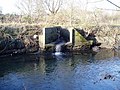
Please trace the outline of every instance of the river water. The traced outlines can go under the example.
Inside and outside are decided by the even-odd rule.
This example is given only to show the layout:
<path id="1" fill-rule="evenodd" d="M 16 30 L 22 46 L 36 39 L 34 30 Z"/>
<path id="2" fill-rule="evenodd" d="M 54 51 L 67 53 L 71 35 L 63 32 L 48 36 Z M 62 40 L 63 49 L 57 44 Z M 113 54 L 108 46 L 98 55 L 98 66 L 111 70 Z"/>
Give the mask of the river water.
<path id="1" fill-rule="evenodd" d="M 0 58 L 0 90 L 120 90 L 120 51 L 106 50 L 105 49 L 101 50 L 96 54 L 68 54 L 63 56 L 43 55 L 45 56 L 39 55 L 28 55 L 16 56 L 12 57 Z"/>

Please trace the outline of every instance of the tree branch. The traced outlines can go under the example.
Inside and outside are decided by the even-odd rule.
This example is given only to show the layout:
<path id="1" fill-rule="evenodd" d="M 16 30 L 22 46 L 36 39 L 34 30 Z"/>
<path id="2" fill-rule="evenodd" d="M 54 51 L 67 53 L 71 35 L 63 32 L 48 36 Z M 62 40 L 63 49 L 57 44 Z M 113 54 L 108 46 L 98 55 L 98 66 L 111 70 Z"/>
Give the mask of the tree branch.
<path id="1" fill-rule="evenodd" d="M 102 10 L 114 11 L 120 11 L 120 10 L 110 9 L 100 8 L 96 8 Z"/>
<path id="2" fill-rule="evenodd" d="M 119 6 L 115 4 L 109 0 L 107 0 L 107 1 L 118 8 L 120 8 L 120 6 Z"/>

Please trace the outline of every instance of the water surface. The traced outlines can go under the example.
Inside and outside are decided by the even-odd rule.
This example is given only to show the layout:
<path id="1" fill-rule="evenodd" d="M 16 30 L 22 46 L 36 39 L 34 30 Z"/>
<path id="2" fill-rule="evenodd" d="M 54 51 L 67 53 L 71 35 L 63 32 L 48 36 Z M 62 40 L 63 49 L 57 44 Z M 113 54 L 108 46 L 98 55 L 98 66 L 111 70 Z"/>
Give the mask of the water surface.
<path id="1" fill-rule="evenodd" d="M 120 56 L 119 52 L 120 51 L 116 52 L 112 50 L 102 50 L 96 54 L 75 54 L 60 56 L 44 55 L 45 56 L 37 55 L 28 55 L 16 56 L 12 57 L 0 58 L 0 90 L 120 90 Z"/>

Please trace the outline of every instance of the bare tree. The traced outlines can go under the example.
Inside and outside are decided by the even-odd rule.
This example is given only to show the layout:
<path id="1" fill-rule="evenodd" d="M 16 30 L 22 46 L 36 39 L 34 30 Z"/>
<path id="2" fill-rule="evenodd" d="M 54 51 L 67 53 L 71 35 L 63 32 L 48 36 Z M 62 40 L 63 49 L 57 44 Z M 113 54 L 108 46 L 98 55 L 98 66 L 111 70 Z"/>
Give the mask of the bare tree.
<path id="1" fill-rule="evenodd" d="M 62 2 L 64 1 L 60 0 L 44 0 L 46 6 L 48 11 L 52 14 L 55 15 L 60 9 L 62 5 Z"/>
<path id="2" fill-rule="evenodd" d="M 21 14 L 30 15 L 32 15 L 34 8 L 34 0 L 18 0 L 17 4 L 16 5 L 19 10 L 20 10 Z"/>
<path id="3" fill-rule="evenodd" d="M 44 11 L 43 2 L 43 0 L 34 0 L 35 2 L 35 12 L 37 15 L 41 15 Z"/>
<path id="4" fill-rule="evenodd" d="M 31 22 L 35 21 L 37 20 L 33 20 L 33 17 L 38 19 L 39 18 L 41 17 L 39 16 L 43 16 L 43 10 L 44 12 L 43 4 L 43 0 L 18 0 L 17 4 L 16 5 L 18 9 L 19 9 L 21 13 L 24 17 L 28 23 L 33 23 Z"/>
<path id="5" fill-rule="evenodd" d="M 43 0 L 35 0 L 35 7 L 34 16 L 35 16 L 37 20 L 42 19 L 43 19 L 43 18 L 45 15 L 45 10 L 43 2 Z"/>
<path id="6" fill-rule="evenodd" d="M 117 5 L 109 0 L 107 0 L 108 2 L 120 9 L 120 6 Z"/>
<path id="7" fill-rule="evenodd" d="M 20 11 L 22 15 L 23 15 L 27 17 L 25 18 L 28 23 L 31 23 L 32 22 L 31 17 L 32 19 L 32 15 L 34 11 L 34 7 L 35 5 L 34 4 L 34 0 L 18 0 L 17 4 L 16 5 L 17 7 Z"/>

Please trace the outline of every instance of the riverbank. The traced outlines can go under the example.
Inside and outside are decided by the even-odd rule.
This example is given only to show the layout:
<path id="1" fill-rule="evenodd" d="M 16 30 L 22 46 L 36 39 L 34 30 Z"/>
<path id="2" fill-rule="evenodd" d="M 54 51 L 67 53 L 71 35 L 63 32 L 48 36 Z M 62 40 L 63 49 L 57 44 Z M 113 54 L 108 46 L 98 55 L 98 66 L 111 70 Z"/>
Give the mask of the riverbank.
<path id="1" fill-rule="evenodd" d="M 40 49 L 40 44 L 38 39 L 36 38 L 34 41 L 34 35 L 42 35 L 43 33 L 42 29 L 43 27 L 39 25 L 9 25 L 5 24 L 7 25 L 0 25 L 0 52 L 3 52 L 5 48 L 6 49 L 6 52 L 0 54 L 2 55 L 9 54 L 9 52 L 10 51 L 10 54 L 10 56 L 12 52 L 12 54 L 31 53 L 39 50 L 41 52 L 52 50 L 51 52 L 52 52 L 56 51 L 54 49 L 55 47 L 51 49 L 49 48 L 44 48 L 46 49 L 42 51 L 41 47 Z M 95 32 L 94 35 L 97 42 L 101 43 L 100 48 L 115 49 L 119 49 L 120 43 L 120 26 L 112 26 L 104 25 L 102 26 L 98 26 L 100 27 L 94 26 L 86 27 L 84 28 L 83 26 L 82 30 L 88 34 L 92 33 L 90 32 Z M 88 49 L 90 48 L 86 49 L 86 47 L 82 47 L 78 45 L 80 44 L 74 46 L 70 44 L 65 46 L 65 50 L 70 51 L 76 52 L 80 51 L 84 52 L 92 52 Z M 75 42 L 79 42 L 82 43 L 83 39 L 79 40 L 78 39 L 80 38 L 76 38 Z M 87 38 L 82 35 L 81 31 L 80 34 L 81 35 L 85 38 Z M 11 51 L 11 49 L 14 51 Z"/>

